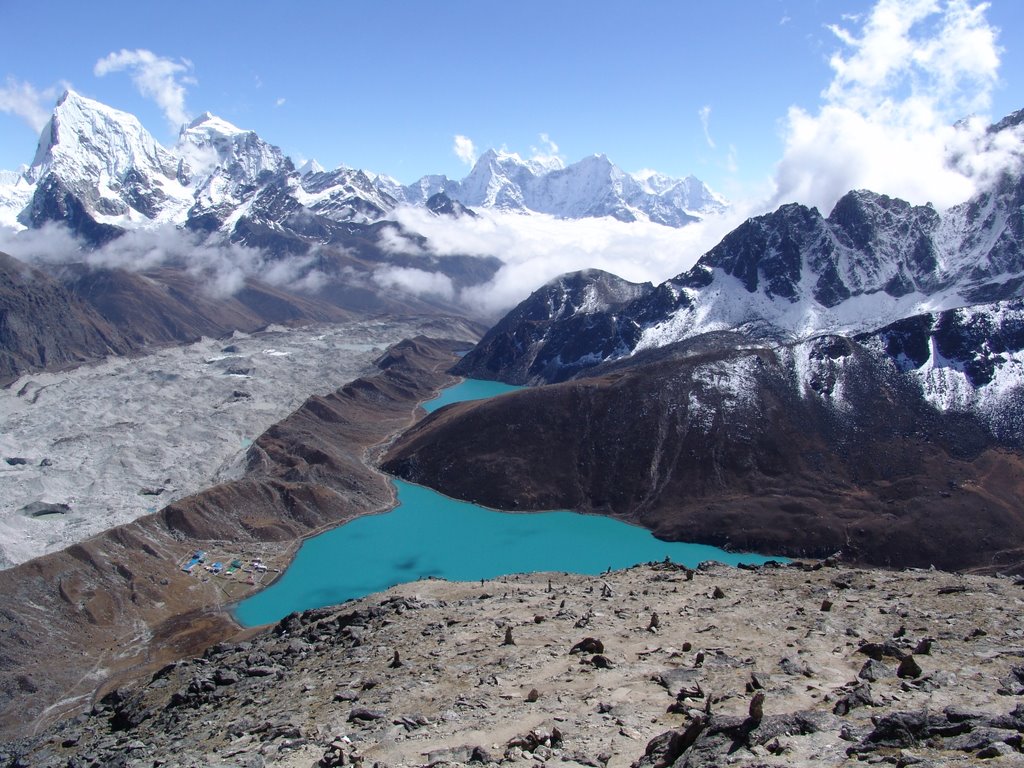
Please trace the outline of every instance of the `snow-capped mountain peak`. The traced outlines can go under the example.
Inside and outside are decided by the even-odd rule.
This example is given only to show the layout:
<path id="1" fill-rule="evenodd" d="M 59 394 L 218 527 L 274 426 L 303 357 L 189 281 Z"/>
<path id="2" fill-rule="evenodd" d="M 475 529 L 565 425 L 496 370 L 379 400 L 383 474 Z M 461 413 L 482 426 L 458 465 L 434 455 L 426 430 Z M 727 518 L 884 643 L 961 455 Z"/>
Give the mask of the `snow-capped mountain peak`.
<path id="1" fill-rule="evenodd" d="M 217 165 L 224 167 L 235 181 L 252 183 L 260 174 L 268 171 L 274 173 L 291 168 L 291 161 L 285 157 L 279 148 L 264 141 L 254 131 L 241 129 L 227 121 L 206 112 L 181 131 L 176 148 L 178 152 L 188 163 L 194 173 L 204 174 Z"/>
<path id="2" fill-rule="evenodd" d="M 97 244 L 114 237 L 120 228 L 138 226 L 147 221 L 173 219 L 187 209 L 190 196 L 182 183 L 180 159 L 163 147 L 141 124 L 135 116 L 112 108 L 69 90 L 62 95 L 42 132 L 34 161 L 24 178 L 31 184 L 29 189 L 6 189 L 3 217 L 7 219 L 11 204 L 26 203 L 15 217 L 20 225 L 40 226 L 49 221 L 76 221 L 78 233 Z"/>
<path id="3" fill-rule="evenodd" d="M 321 173 L 325 172 L 326 169 L 318 162 L 314 159 L 311 159 L 303 163 L 297 171 L 300 177 L 304 177 L 310 174 Z"/>
<path id="4" fill-rule="evenodd" d="M 199 130 L 209 134 L 215 133 L 228 136 L 240 133 L 245 133 L 246 131 L 221 118 L 214 115 L 207 110 L 197 117 L 190 123 L 182 129 L 182 133 Z"/>
<path id="5" fill-rule="evenodd" d="M 117 110 L 85 97 L 68 89 L 58 101 L 50 119 L 43 129 L 31 169 L 38 180 L 48 169 L 58 168 L 85 181 L 102 182 L 104 174 L 110 179 L 120 179 L 130 170 L 134 169 L 173 178 L 177 169 L 177 160 L 145 129 L 134 115 Z"/>

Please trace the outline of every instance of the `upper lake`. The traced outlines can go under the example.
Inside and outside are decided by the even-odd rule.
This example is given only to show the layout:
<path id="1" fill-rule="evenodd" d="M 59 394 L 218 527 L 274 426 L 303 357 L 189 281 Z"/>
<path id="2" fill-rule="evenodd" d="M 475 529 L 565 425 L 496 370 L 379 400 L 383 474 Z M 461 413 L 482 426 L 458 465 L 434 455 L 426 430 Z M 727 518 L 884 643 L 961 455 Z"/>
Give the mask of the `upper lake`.
<path id="1" fill-rule="evenodd" d="M 426 411 L 431 412 L 451 403 L 483 399 L 518 390 L 524 388 L 499 382 L 469 379 L 465 379 L 458 384 L 445 389 L 434 399 L 425 402 L 421 405 Z"/>
<path id="2" fill-rule="evenodd" d="M 706 545 L 661 541 L 646 530 L 610 518 L 563 511 L 507 514 L 447 497 L 424 487 L 393 479 L 398 493 L 398 506 L 390 512 L 361 517 L 305 541 L 285 573 L 269 587 L 237 605 L 234 616 L 244 625 L 253 626 L 274 622 L 293 611 L 331 605 L 387 589 L 393 585 L 429 577 L 459 580 L 490 579 L 519 572 L 558 571 L 591 574 L 666 558 L 692 567 L 708 559 L 735 565 L 741 563 L 760 564 L 771 558 L 758 555 L 732 553 Z M 495 395 L 515 388 L 490 382 L 468 381 L 446 391 L 447 402 L 484 397 L 489 385 Z M 458 397 L 460 386 L 476 397 Z M 440 407 L 434 399 L 429 405 Z"/>

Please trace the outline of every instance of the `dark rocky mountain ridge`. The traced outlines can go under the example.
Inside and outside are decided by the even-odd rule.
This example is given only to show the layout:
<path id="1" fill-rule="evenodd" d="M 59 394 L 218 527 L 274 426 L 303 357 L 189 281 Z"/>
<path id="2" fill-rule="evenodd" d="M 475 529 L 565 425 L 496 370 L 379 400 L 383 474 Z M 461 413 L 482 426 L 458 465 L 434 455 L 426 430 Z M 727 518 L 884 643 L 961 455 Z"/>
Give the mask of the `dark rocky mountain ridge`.
<path id="1" fill-rule="evenodd" d="M 944 212 L 863 190 L 850 192 L 838 201 L 828 217 L 795 202 L 741 224 L 686 271 L 638 294 L 627 303 L 594 310 L 581 301 L 591 277 L 561 278 L 543 287 L 520 306 L 574 304 L 580 317 L 557 311 L 545 319 L 517 308 L 496 325 L 458 367 L 459 374 L 520 384 L 561 381 L 600 363 L 712 331 L 739 330 L 756 342 L 792 341 L 822 333 L 858 334 L 926 312 L 1018 298 L 1024 289 L 1024 173 L 1019 162 L 1008 167 L 968 201 Z M 992 127 L 1024 146 L 1019 121 L 1009 120 Z M 577 328 L 571 351 L 564 344 L 570 324 Z M 512 364 L 508 349 L 520 350 Z"/>
<path id="2" fill-rule="evenodd" d="M 636 326 L 619 322 L 619 313 L 632 303 L 650 294 L 654 287 L 650 283 L 634 284 L 601 270 L 587 270 L 558 277 L 533 293 L 488 330 L 481 342 L 458 363 L 453 372 L 475 378 L 521 384 L 526 382 L 563 380 L 605 359 L 612 359 L 622 354 L 637 340 L 631 333 Z"/>

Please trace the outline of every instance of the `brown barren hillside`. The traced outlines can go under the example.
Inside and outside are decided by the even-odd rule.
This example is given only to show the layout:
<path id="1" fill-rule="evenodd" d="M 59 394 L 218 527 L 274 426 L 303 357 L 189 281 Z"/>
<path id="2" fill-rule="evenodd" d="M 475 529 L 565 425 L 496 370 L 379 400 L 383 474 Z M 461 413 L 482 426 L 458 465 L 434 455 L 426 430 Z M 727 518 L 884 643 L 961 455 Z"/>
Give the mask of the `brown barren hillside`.
<path id="1" fill-rule="evenodd" d="M 1018 448 L 998 445 L 976 420 L 935 412 L 905 380 L 878 370 L 876 361 L 849 342 L 849 360 L 833 388 L 843 390 L 844 402 L 796 391 L 784 351 L 764 349 L 706 353 L 639 364 L 597 376 L 518 392 L 488 401 L 455 404 L 430 416 L 395 442 L 382 465 L 387 471 L 461 499 L 507 510 L 569 509 L 609 515 L 643 525 L 662 538 L 712 544 L 736 550 L 823 557 L 836 551 L 861 564 L 1020 571 L 1024 566 L 1024 456 Z"/>

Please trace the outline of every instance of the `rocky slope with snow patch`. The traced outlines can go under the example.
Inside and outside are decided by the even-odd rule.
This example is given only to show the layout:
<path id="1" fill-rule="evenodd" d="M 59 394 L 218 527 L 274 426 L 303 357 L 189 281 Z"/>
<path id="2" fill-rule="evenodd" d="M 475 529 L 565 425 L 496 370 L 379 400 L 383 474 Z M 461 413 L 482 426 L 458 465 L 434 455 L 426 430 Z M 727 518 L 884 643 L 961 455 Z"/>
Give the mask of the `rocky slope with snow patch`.
<path id="1" fill-rule="evenodd" d="M 637 340 L 630 336 L 633 325 L 619 325 L 616 315 L 622 308 L 653 290 L 653 285 L 631 283 L 602 270 L 587 270 L 558 277 L 536 291 L 490 329 L 482 342 L 456 365 L 454 372 L 476 378 L 521 383 L 540 380 L 562 380 L 603 360 L 625 354 Z"/>

